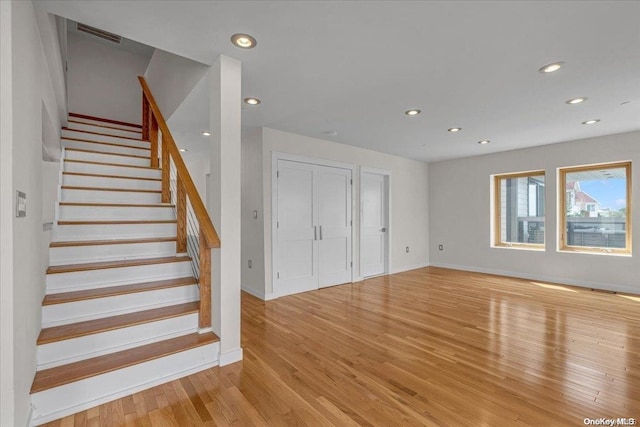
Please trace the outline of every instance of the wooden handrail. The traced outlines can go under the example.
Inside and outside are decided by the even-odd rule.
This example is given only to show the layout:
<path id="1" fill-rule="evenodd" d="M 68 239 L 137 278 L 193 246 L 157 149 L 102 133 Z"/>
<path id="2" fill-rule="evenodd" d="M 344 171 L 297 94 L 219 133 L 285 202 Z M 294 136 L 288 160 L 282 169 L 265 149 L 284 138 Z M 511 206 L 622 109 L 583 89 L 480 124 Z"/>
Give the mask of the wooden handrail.
<path id="1" fill-rule="evenodd" d="M 163 136 L 163 153 L 167 148 L 169 154 L 175 163 L 177 174 L 188 198 L 191 202 L 192 207 L 200 226 L 200 230 L 204 238 L 206 248 L 216 248 L 220 247 L 220 242 L 219 237 L 213 225 L 206 209 L 189 173 L 165 120 L 147 84 L 146 79 L 142 76 L 138 76 L 143 92 L 143 96 L 146 100 L 153 116 Z"/>

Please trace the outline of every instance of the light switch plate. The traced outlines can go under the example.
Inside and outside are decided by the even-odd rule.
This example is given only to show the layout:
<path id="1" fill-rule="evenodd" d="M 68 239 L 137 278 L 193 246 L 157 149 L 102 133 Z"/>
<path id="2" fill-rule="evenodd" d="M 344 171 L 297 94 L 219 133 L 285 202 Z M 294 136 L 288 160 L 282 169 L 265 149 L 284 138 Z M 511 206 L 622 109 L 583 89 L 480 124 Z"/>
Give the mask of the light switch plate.
<path id="1" fill-rule="evenodd" d="M 18 191 L 16 189 L 16 217 L 26 217 L 26 195 L 24 192 Z"/>

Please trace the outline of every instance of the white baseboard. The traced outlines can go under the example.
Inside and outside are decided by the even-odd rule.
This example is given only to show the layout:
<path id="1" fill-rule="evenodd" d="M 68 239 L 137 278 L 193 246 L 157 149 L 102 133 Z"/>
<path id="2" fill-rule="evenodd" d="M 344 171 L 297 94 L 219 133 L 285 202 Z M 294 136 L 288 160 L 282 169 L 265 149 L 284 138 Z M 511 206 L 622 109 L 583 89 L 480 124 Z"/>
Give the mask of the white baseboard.
<path id="1" fill-rule="evenodd" d="M 235 349 L 228 351 L 224 353 L 220 353 L 219 360 L 219 366 L 224 366 L 243 360 L 243 349 L 240 347 Z"/>
<path id="2" fill-rule="evenodd" d="M 247 285 L 243 284 L 241 284 L 241 290 L 263 300 L 266 300 L 265 293 L 255 289 Z"/>
<path id="3" fill-rule="evenodd" d="M 389 274 L 394 274 L 403 272 L 422 268 L 430 266 L 431 265 L 427 260 L 427 262 L 410 265 L 394 268 L 392 268 Z"/>
<path id="4" fill-rule="evenodd" d="M 503 276 L 514 277 L 529 280 L 533 280 L 563 284 L 591 289 L 605 290 L 606 291 L 638 294 L 639 289 L 619 284 L 595 282 L 582 280 L 576 280 L 568 278 L 564 278 L 511 271 L 486 268 L 480 267 L 441 263 L 431 263 L 431 266 L 458 270 L 475 272 Z"/>

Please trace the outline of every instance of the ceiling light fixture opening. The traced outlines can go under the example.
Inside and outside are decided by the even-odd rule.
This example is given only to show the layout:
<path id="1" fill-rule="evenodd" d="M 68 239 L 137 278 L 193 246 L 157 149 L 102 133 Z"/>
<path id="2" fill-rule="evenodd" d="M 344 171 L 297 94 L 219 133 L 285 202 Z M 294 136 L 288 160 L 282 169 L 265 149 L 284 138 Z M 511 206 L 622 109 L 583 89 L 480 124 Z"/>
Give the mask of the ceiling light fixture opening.
<path id="1" fill-rule="evenodd" d="M 548 64 L 542 67 L 538 70 L 541 73 L 545 74 L 552 73 L 559 70 L 564 64 L 564 62 L 561 61 Z"/>
<path id="2" fill-rule="evenodd" d="M 583 125 L 589 125 L 594 124 L 600 122 L 600 119 L 593 119 L 589 120 L 582 122 Z"/>
<path id="3" fill-rule="evenodd" d="M 453 133 L 458 132 L 462 130 L 462 128 L 458 127 L 452 127 L 454 128 L 449 128 L 448 131 L 449 132 Z"/>
<path id="4" fill-rule="evenodd" d="M 581 103 L 587 100 L 589 98 L 585 97 L 577 97 L 579 98 L 575 98 L 567 100 L 566 103 L 572 105 Z"/>
<path id="5" fill-rule="evenodd" d="M 211 133 L 207 131 L 203 131 L 200 133 L 204 136 L 210 136 L 211 134 Z"/>
<path id="6" fill-rule="evenodd" d="M 490 143 L 492 141 L 488 140 L 482 140 L 477 142 L 479 143 L 477 144 L 485 145 Z"/>
<path id="7" fill-rule="evenodd" d="M 255 38 L 247 34 L 241 33 L 236 33 L 231 38 L 231 42 L 237 47 L 244 49 L 249 49 L 253 48 L 258 44 Z"/>
<path id="8" fill-rule="evenodd" d="M 244 98 L 244 102 L 249 105 L 257 105 L 261 103 L 261 100 L 257 98 Z"/>
<path id="9" fill-rule="evenodd" d="M 405 114 L 409 116 L 415 116 L 421 113 L 421 110 L 417 109 L 412 109 L 405 111 Z"/>

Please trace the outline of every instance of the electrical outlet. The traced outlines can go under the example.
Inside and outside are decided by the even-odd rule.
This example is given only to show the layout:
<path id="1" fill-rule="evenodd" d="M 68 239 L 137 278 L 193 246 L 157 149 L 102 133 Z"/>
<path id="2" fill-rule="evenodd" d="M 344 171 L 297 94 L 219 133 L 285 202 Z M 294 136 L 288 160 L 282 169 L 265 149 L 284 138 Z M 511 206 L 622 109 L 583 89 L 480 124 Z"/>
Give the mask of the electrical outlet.
<path id="1" fill-rule="evenodd" d="M 410 250 L 408 245 L 405 249 L 406 253 L 409 253 Z"/>
<path id="2" fill-rule="evenodd" d="M 439 244 L 438 247 L 439 250 L 442 251 L 443 251 L 444 247 L 442 244 Z"/>
<path id="3" fill-rule="evenodd" d="M 248 260 L 248 268 L 252 268 L 252 260 Z"/>

